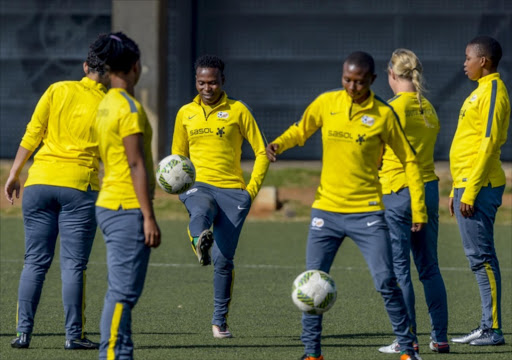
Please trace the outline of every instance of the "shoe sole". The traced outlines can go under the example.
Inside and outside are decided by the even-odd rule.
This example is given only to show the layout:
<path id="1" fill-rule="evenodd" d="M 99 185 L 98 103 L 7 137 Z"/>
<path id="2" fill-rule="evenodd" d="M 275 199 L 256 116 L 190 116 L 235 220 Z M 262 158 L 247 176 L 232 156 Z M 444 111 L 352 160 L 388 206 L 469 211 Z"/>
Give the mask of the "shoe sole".
<path id="1" fill-rule="evenodd" d="M 233 336 L 231 332 L 220 332 L 220 328 L 217 332 L 213 326 L 212 327 L 213 337 L 219 339 L 232 338 Z"/>
<path id="2" fill-rule="evenodd" d="M 213 244 L 213 236 L 211 230 L 205 230 L 200 235 L 196 246 L 196 250 L 199 262 L 202 266 L 206 266 L 211 264 L 210 250 Z"/>
<path id="3" fill-rule="evenodd" d="M 448 346 L 438 347 L 433 346 L 430 344 L 429 343 L 429 347 L 433 352 L 440 353 L 448 353 L 450 352 L 450 348 L 448 344 Z"/>
<path id="4" fill-rule="evenodd" d="M 505 344 L 505 342 L 504 340 L 496 343 L 477 344 L 479 343 L 473 344 L 470 342 L 469 345 L 474 346 L 500 346 Z"/>

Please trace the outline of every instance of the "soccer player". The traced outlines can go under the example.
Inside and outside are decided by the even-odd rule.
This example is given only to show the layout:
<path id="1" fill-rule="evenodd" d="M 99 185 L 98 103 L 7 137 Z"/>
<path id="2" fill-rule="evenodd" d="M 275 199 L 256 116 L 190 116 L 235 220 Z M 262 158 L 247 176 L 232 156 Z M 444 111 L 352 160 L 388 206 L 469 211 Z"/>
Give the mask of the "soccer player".
<path id="1" fill-rule="evenodd" d="M 301 145 L 320 128 L 322 132 L 323 153 L 321 178 L 311 214 L 311 221 L 306 250 L 306 270 L 318 269 L 328 273 L 340 246 L 346 236 L 354 240 L 361 251 L 369 267 L 376 288 L 382 296 L 401 350 L 401 360 L 419 359 L 413 348 L 414 335 L 409 328 L 410 324 L 402 293 L 399 288 L 393 270 L 391 246 L 384 216 L 381 188 L 378 178 L 378 165 L 385 144 L 389 144 L 403 165 L 409 182 L 412 212 L 412 231 L 420 231 L 427 219 L 424 198 L 424 189 L 414 150 L 406 139 L 397 117 L 392 108 L 369 89 L 376 77 L 374 61 L 371 55 L 358 51 L 349 55 L 343 63 L 342 83 L 344 90 L 332 90 L 318 96 L 306 109 L 300 121 L 294 124 L 266 148 L 268 159 L 273 162 L 278 154 L 297 145 Z M 301 339 L 305 346 L 304 360 L 323 360 L 321 348 L 322 315 L 311 315 L 304 313 L 302 319 L 302 334 Z"/>
<path id="2" fill-rule="evenodd" d="M 501 203 L 505 185 L 505 175 L 500 162 L 500 148 L 506 141 L 511 112 L 508 92 L 497 70 L 502 54 L 501 45 L 494 39 L 487 36 L 478 36 L 469 42 L 465 51 L 464 71 L 469 79 L 478 82 L 478 86 L 465 101 L 460 111 L 457 129 L 450 150 L 450 168 L 453 181 L 453 187 L 449 202 L 449 212 L 456 215 L 466 257 L 468 258 L 471 269 L 475 275 L 480 292 L 482 313 L 479 326 L 466 335 L 451 339 L 456 343 L 468 343 L 472 345 L 500 345 L 505 343 L 501 327 L 501 278 L 499 264 L 494 245 L 493 230 L 496 212 Z"/>
<path id="3" fill-rule="evenodd" d="M 181 195 L 180 199 L 187 208 L 190 218 L 188 229 L 191 244 L 202 266 L 209 265 L 213 258 L 214 272 L 214 309 L 212 321 L 212 329 L 214 338 L 231 338 L 232 334 L 227 323 L 228 310 L 231 299 L 234 280 L 234 256 L 242 227 L 252 202 L 261 188 L 269 163 L 265 154 L 265 146 L 262 134 L 249 108 L 242 102 L 229 97 L 223 90 L 224 80 L 224 63 L 218 56 L 205 55 L 198 58 L 195 63 L 197 95 L 192 102 L 183 106 L 177 114 L 173 136 L 172 153 L 189 157 L 196 169 L 196 182 L 192 189 Z M 245 185 L 240 162 L 243 139 L 248 141 L 256 155 L 250 182 Z"/>
<path id="4" fill-rule="evenodd" d="M 34 325 L 34 319 L 39 302 L 46 274 L 52 262 L 57 238 L 60 233 L 60 261 L 62 285 L 62 299 L 64 308 L 66 336 L 65 349 L 97 349 L 98 345 L 85 337 L 85 307 L 86 269 L 96 231 L 96 222 L 94 210 L 99 188 L 98 172 L 99 168 L 98 153 L 96 138 L 91 128 L 96 116 L 97 106 L 107 91 L 108 81 L 103 64 L 91 49 L 83 66 L 85 76 L 79 81 L 63 81 L 51 84 L 39 101 L 22 139 L 5 186 L 5 196 L 9 202 L 14 203 L 13 194 L 19 199 L 20 187 L 19 175 L 25 163 L 42 142 L 40 149 L 35 156 L 26 182 L 22 203 L 25 237 L 25 248 L 24 265 L 19 282 L 17 320 L 17 336 L 11 343 L 12 348 L 29 348 Z"/>
<path id="5" fill-rule="evenodd" d="M 381 170 L 379 175 L 382 186 L 386 222 L 389 229 L 393 255 L 394 271 L 403 294 L 411 323 L 412 332 L 416 334 L 415 298 L 410 271 L 410 255 L 411 251 L 423 287 L 432 326 L 430 348 L 434 352 L 446 353 L 450 350 L 447 337 L 448 314 L 446 289 L 439 269 L 437 253 L 439 196 L 438 185 L 438 178 L 435 173 L 434 162 L 434 147 L 440 128 L 438 117 L 432 104 L 423 96 L 424 88 L 421 62 L 412 51 L 405 49 L 397 49 L 392 53 L 388 70 L 388 82 L 395 96 L 388 102 L 396 112 L 407 138 L 417 153 L 417 158 L 421 171 L 424 184 L 428 221 L 424 229 L 418 232 L 411 232 L 412 222 L 410 189 L 403 165 L 388 144 L 385 149 Z M 380 348 L 379 352 L 390 353 L 400 353 L 400 347 L 396 340 L 391 345 Z"/>
<path id="6" fill-rule="evenodd" d="M 100 326 L 101 339 L 99 359 L 133 359 L 133 342 L 131 336 L 131 313 L 142 292 L 147 270 L 151 248 L 160 246 L 160 231 L 154 215 L 152 200 L 154 194 L 155 182 L 151 148 L 152 130 L 143 107 L 134 97 L 134 88 L 138 81 L 141 73 L 140 52 L 137 44 L 123 33 L 119 32 L 101 37 L 94 45 L 99 57 L 104 58 L 111 80 L 111 88 L 98 107 L 98 113 L 95 128 L 98 134 L 100 155 L 105 167 L 105 174 L 96 205 L 96 216 L 107 247 L 108 288 L 105 297 Z"/>

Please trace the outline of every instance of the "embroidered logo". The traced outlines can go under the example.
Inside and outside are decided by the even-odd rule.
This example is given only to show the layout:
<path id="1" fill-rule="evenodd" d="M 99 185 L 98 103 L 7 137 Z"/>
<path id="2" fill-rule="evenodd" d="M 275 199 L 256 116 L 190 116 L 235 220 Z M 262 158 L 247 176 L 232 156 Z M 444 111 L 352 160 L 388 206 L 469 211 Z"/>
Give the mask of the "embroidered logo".
<path id="1" fill-rule="evenodd" d="M 477 98 L 477 94 L 474 94 L 470 99 L 470 101 L 475 101 Z"/>
<path id="2" fill-rule="evenodd" d="M 221 137 L 225 134 L 224 129 L 224 127 L 220 128 L 217 128 L 218 132 L 217 130 L 216 136 L 217 135 Z"/>
<path id="3" fill-rule="evenodd" d="M 220 111 L 217 114 L 217 118 L 222 119 L 227 119 L 229 116 L 230 115 L 226 112 Z"/>
<path id="4" fill-rule="evenodd" d="M 190 119 L 194 118 L 197 114 L 193 114 L 195 115 L 188 116 L 188 119 Z"/>
<path id="5" fill-rule="evenodd" d="M 363 142 L 366 141 L 365 138 L 366 134 L 360 135 L 359 133 L 358 135 L 358 139 L 355 141 L 360 144 L 358 145 L 362 145 Z"/>
<path id="6" fill-rule="evenodd" d="M 321 218 L 314 217 L 312 220 L 312 224 L 311 222 L 312 227 L 316 228 L 320 228 L 323 227 L 324 223 L 324 220 Z"/>
<path id="7" fill-rule="evenodd" d="M 361 119 L 362 123 L 368 126 L 372 126 L 374 124 L 375 120 L 374 118 L 367 115 L 363 115 Z"/>

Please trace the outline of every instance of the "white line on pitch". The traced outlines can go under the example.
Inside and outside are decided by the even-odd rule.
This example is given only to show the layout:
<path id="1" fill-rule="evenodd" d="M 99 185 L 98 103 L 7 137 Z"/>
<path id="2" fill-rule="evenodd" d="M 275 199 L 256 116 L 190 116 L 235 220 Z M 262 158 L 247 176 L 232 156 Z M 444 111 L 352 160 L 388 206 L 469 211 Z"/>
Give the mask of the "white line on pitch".
<path id="1" fill-rule="evenodd" d="M 298 265 L 294 266 L 290 265 L 257 264 L 237 264 L 235 268 L 260 269 L 301 269 L 305 267 L 302 265 Z M 199 267 L 198 263 L 154 263 L 150 262 L 149 267 L 161 267 L 190 268 Z M 366 267 L 354 267 L 332 266 L 332 270 L 362 271 L 369 269 Z M 450 272 L 461 272 L 470 271 L 470 269 L 465 267 L 441 267 L 440 270 Z M 0 263 L 22 263 L 23 259 L 0 259 Z M 90 261 L 88 265 L 106 265 L 106 262 L 100 262 Z M 512 272 L 512 268 L 501 268 L 501 272 Z M 53 261 L 58 263 L 60 261 Z"/>

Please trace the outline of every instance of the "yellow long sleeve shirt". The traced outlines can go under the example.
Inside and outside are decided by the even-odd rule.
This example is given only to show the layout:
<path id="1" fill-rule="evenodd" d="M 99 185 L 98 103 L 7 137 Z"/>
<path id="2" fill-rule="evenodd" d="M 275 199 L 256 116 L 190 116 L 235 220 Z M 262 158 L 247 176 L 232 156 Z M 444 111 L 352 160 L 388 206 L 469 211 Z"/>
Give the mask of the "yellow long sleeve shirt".
<path id="1" fill-rule="evenodd" d="M 20 144 L 24 148 L 34 152 L 42 142 L 42 146 L 34 157 L 25 186 L 36 185 L 46 185 L 68 187 L 84 191 L 90 186 L 94 190 L 99 190 L 98 170 L 99 166 L 97 140 L 92 129 L 96 116 L 97 106 L 104 96 L 107 90 L 103 85 L 85 76 L 81 81 L 63 81 L 52 84 L 41 97 L 37 105 Z"/>
<path id="2" fill-rule="evenodd" d="M 140 204 L 136 195 L 126 154 L 123 139 L 128 136 L 141 133 L 143 137 L 145 166 L 147 174 L 150 193 L 153 197 L 156 183 L 151 149 L 152 129 L 142 105 L 122 88 L 111 88 L 99 105 L 95 128 L 98 134 L 100 155 L 104 165 L 105 173 L 96 205 L 113 210 L 117 210 L 121 207 L 126 210 L 140 208 Z"/>
<path id="3" fill-rule="evenodd" d="M 424 189 L 414 150 L 407 141 L 396 115 L 390 106 L 371 92 L 370 97 L 361 104 L 355 104 L 345 90 L 334 90 L 320 95 L 308 106 L 299 122 L 294 124 L 273 142 L 279 145 L 278 154 L 297 145 L 303 146 L 306 140 L 321 128 L 323 152 L 321 179 L 313 205 L 315 209 L 341 213 L 353 213 L 370 212 L 384 209 L 382 201 L 382 192 L 378 177 L 378 167 L 385 144 L 389 144 L 404 165 L 410 187 L 413 222 L 427 222 L 426 209 L 424 203 Z"/>
<path id="4" fill-rule="evenodd" d="M 240 101 L 230 98 L 224 93 L 219 103 L 208 112 L 201 105 L 200 95 L 196 96 L 192 102 L 183 106 L 178 112 L 175 124 L 171 153 L 189 157 L 196 169 L 196 181 L 206 183 L 221 188 L 235 188 L 246 189 L 253 200 L 260 189 L 269 165 L 265 150 L 265 145 L 262 134 L 251 112 L 245 104 Z M 255 160 L 250 180 L 246 187 L 241 167 L 242 144 L 245 138 L 254 150 Z"/>
<path id="5" fill-rule="evenodd" d="M 421 171 L 422 177 L 424 183 L 439 179 L 435 173 L 434 158 L 434 149 L 437 137 L 440 130 L 440 124 L 435 110 L 432 105 L 426 98 L 422 97 L 422 105 L 423 113 L 421 112 L 416 92 L 400 92 L 388 102 L 393 108 L 398 116 L 403 129 L 410 144 L 415 149 L 418 163 Z M 386 145 L 384 154 L 382 160 L 382 165 L 379 175 L 382 188 L 383 194 L 390 194 L 408 186 L 408 180 L 402 164 L 399 159 L 389 145 Z"/>
<path id="6" fill-rule="evenodd" d="M 506 142 L 511 113 L 510 102 L 507 90 L 498 73 L 494 73 L 478 79 L 478 86 L 465 101 L 459 114 L 458 124 L 450 150 L 450 168 L 453 180 L 453 188 L 465 188 L 461 201 L 472 206 L 482 186 L 486 186 L 490 183 L 492 187 L 503 186 L 506 182 L 505 175 L 500 162 L 501 146 Z"/>

